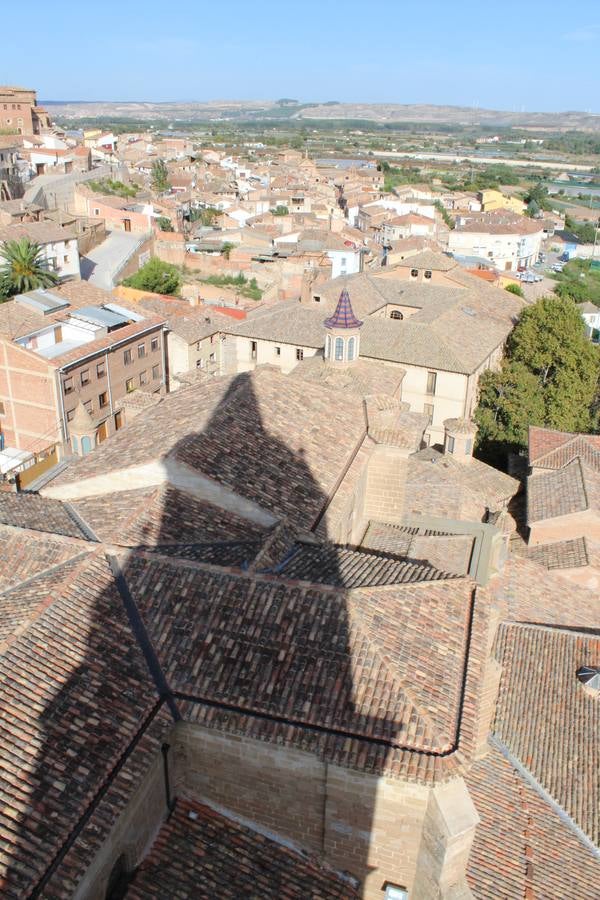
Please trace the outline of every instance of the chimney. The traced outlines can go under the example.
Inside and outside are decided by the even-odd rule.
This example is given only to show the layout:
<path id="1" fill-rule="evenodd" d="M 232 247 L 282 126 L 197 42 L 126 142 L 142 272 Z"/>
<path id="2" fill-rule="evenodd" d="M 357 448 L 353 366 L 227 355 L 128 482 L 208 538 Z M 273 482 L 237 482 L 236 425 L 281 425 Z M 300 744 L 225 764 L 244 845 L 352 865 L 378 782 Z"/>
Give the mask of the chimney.
<path id="1" fill-rule="evenodd" d="M 452 418 L 444 421 L 445 436 L 444 439 L 444 453 L 452 456 L 459 462 L 466 465 L 471 463 L 473 456 L 473 452 L 475 437 L 478 429 L 475 423 L 471 420 L 460 418 Z"/>

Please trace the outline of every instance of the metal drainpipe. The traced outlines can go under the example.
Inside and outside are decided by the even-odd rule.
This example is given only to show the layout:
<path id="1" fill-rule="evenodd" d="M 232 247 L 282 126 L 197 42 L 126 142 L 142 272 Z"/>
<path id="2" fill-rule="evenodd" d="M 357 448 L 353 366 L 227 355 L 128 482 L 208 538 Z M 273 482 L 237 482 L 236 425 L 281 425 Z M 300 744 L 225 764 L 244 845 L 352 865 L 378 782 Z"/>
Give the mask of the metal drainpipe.
<path id="1" fill-rule="evenodd" d="M 167 808 L 169 812 L 169 817 L 175 809 L 176 800 L 171 798 L 168 755 L 169 755 L 170 745 L 166 742 L 161 745 L 161 750 L 163 757 L 163 768 L 166 802 Z"/>
<path id="2" fill-rule="evenodd" d="M 109 353 L 108 350 L 105 354 L 105 362 L 107 377 L 107 382 L 109 397 L 109 401 L 111 416 L 115 414 L 114 413 L 112 391 L 110 375 L 109 358 Z"/>
<path id="3" fill-rule="evenodd" d="M 161 332 L 162 336 L 162 341 L 163 345 L 162 349 L 163 353 L 163 381 L 165 386 L 165 390 L 168 394 L 169 390 L 169 374 L 167 364 L 167 341 L 168 329 L 164 328 Z"/>
<path id="4" fill-rule="evenodd" d="M 63 437 L 63 442 L 66 454 L 67 450 L 68 436 L 68 432 L 64 401 L 63 384 L 61 376 L 64 372 L 63 368 L 59 368 L 57 374 L 58 385 L 57 386 L 59 398 L 62 427 Z"/>

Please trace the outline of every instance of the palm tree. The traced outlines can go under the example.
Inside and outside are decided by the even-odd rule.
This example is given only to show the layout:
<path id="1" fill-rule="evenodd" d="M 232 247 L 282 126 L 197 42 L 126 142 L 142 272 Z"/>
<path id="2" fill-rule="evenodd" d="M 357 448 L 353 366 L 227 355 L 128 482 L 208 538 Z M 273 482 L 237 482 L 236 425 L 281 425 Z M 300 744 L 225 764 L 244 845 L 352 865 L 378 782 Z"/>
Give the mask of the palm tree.
<path id="1" fill-rule="evenodd" d="M 40 288 L 47 288 L 57 283 L 58 279 L 57 275 L 48 269 L 48 264 L 42 254 L 42 249 L 39 244 L 30 241 L 26 237 L 19 240 L 10 240 L 0 247 L 0 294 L 6 297 Z"/>

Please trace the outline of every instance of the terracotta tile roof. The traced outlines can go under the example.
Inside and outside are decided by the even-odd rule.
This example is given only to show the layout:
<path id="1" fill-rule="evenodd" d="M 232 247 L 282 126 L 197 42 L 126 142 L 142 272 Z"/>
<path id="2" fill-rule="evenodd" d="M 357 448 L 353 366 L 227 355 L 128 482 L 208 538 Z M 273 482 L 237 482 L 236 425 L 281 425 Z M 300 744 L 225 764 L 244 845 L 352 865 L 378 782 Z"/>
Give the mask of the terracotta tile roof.
<path id="1" fill-rule="evenodd" d="M 4 226 L 0 226 L 0 243 L 16 240 L 20 240 L 24 238 L 37 244 L 55 243 L 77 239 L 77 233 L 74 229 L 68 228 L 64 228 L 51 222 L 46 221 L 44 222 L 34 222 Z"/>
<path id="2" fill-rule="evenodd" d="M 464 579 L 432 583 L 397 585 L 384 589 L 359 589 L 348 594 L 268 576 L 234 575 L 196 565 L 187 568 L 165 560 L 142 560 L 136 555 L 130 561 L 127 573 L 129 586 L 158 652 L 165 674 L 174 690 L 307 724 L 331 727 L 358 735 L 387 738 L 412 750 L 440 752 L 454 743 L 472 582 Z M 264 736 L 276 741 L 281 726 L 263 721 Z M 347 764 L 349 749 L 342 743 L 335 752 L 338 763 Z M 434 758 L 426 770 L 435 770 Z"/>
<path id="3" fill-rule="evenodd" d="M 336 366 L 327 364 L 319 354 L 311 357 L 307 357 L 295 367 L 288 377 L 309 381 L 349 393 L 354 393 L 362 397 L 370 395 L 387 395 L 393 397 L 398 393 L 405 374 L 402 368 L 382 365 L 376 360 L 358 359 L 350 366 Z"/>
<path id="4" fill-rule="evenodd" d="M 228 898 L 253 897 L 298 900 L 350 900 L 359 896 L 349 881 L 320 866 L 316 859 L 299 853 L 240 824 L 201 804 L 185 799 L 180 799 L 174 813 L 161 829 L 148 855 L 125 895 L 132 900 L 147 900 L 158 897 Z"/>
<path id="5" fill-rule="evenodd" d="M 300 545 L 295 546 L 292 556 L 276 572 L 286 578 L 350 589 L 380 585 L 435 581 L 452 577 L 428 564 L 377 551 L 357 550 L 334 545 Z"/>
<path id="6" fill-rule="evenodd" d="M 12 641 L 40 615 L 52 601 L 54 596 L 71 580 L 82 563 L 88 559 L 88 552 L 78 552 L 74 549 L 74 554 L 68 559 L 51 566 L 31 578 L 25 580 L 0 594 L 0 654 L 4 654 Z"/>
<path id="7" fill-rule="evenodd" d="M 530 785 L 498 750 L 492 748 L 486 757 L 475 763 L 466 780 L 481 821 L 476 831 L 467 869 L 468 882 L 476 900 L 487 900 L 491 897 L 512 899 L 543 900 L 547 898 L 594 898 L 598 896 L 599 862 L 592 852 L 567 828 L 556 810 Z"/>
<path id="8" fill-rule="evenodd" d="M 500 626 L 495 654 L 503 666 L 503 672 L 493 732 L 531 773 L 544 789 L 596 845 L 600 845 L 600 707 L 598 699 L 587 693 L 576 677 L 576 672 L 582 665 L 600 665 L 600 636 L 582 632 L 517 624 Z"/>
<path id="9" fill-rule="evenodd" d="M 128 621 L 121 600 L 112 585 L 112 576 L 102 553 L 95 553 L 73 581 L 67 583 L 21 635 L 11 642 L 0 660 L 1 701 L 0 706 L 0 791 L 2 796 L 0 820 L 4 840 L 0 846 L 0 887 L 5 897 L 24 897 L 43 872 L 138 729 L 141 721 L 157 699 L 140 650 L 131 640 Z"/>
<path id="10" fill-rule="evenodd" d="M 559 569 L 588 566 L 589 560 L 585 537 L 571 539 L 544 544 L 527 546 L 527 558 L 549 569 Z"/>
<path id="11" fill-rule="evenodd" d="M 0 525 L 0 591 L 13 586 L 77 555 L 82 549 L 80 542 L 76 542 L 56 536 L 51 538 L 47 536 Z"/>
<path id="12" fill-rule="evenodd" d="M 576 458 L 560 469 L 532 475 L 527 480 L 527 521 L 531 523 L 583 511 L 590 507 L 587 484 L 594 479 L 595 473 L 581 463 L 580 459 Z"/>
<path id="13" fill-rule="evenodd" d="M 467 465 L 456 460 L 452 454 L 445 454 L 432 448 L 427 448 L 411 455 L 408 460 L 405 485 L 404 514 L 421 513 L 444 516 L 450 518 L 481 521 L 487 509 L 497 510 L 510 500 L 520 489 L 520 484 L 516 479 L 475 458 Z"/>
<path id="14" fill-rule="evenodd" d="M 529 426 L 529 462 L 532 466 L 555 469 L 563 467 L 578 457 L 596 470 L 600 472 L 600 435 L 575 434 L 537 427 Z"/>
<path id="15" fill-rule="evenodd" d="M 30 493 L 0 493 L 0 524 L 33 530 L 52 533 L 77 538 L 90 539 L 71 512 L 69 506 L 60 501 Z"/>
<path id="16" fill-rule="evenodd" d="M 74 463 L 53 482 L 53 487 L 138 464 L 168 458 L 184 464 L 278 516 L 286 516 L 305 527 L 319 512 L 364 432 L 364 419 L 361 398 L 349 396 L 341 409 L 337 391 L 291 379 L 268 367 L 262 367 L 251 374 L 215 379 L 210 383 L 179 390 L 150 412 L 143 421 L 136 420 L 90 454 Z"/>

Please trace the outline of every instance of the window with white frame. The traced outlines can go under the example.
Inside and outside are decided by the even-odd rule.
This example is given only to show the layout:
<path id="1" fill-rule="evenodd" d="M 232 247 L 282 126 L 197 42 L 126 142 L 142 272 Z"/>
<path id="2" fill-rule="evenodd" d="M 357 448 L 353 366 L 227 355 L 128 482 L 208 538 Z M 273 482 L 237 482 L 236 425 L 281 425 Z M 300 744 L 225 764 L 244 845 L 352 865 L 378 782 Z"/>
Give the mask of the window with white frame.
<path id="1" fill-rule="evenodd" d="M 344 357 L 344 340 L 340 337 L 335 338 L 335 361 L 342 361 Z"/>
<path id="2" fill-rule="evenodd" d="M 351 337 L 348 342 L 347 353 L 347 357 L 348 361 L 352 361 L 355 357 L 356 338 Z"/>

